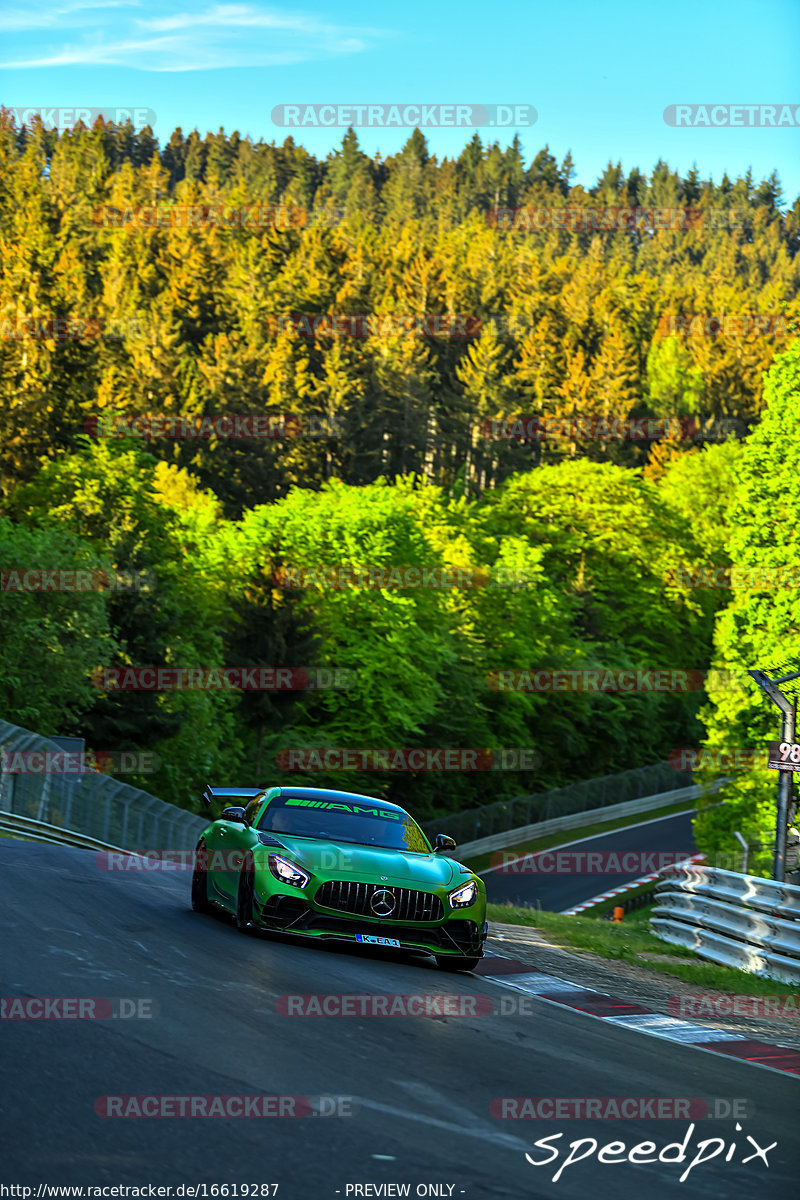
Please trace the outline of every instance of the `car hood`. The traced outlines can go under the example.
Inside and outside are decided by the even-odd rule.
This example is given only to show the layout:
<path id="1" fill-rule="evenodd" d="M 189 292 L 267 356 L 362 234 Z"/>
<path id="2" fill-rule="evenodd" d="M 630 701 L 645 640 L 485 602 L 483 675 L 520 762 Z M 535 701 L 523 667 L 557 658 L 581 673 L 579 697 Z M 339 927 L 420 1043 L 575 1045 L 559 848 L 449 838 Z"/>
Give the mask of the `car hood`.
<path id="1" fill-rule="evenodd" d="M 420 855 L 392 849 L 293 837 L 287 834 L 270 834 L 284 846 L 290 859 L 312 871 L 315 875 L 335 879 L 346 878 L 366 882 L 388 882 L 400 886 L 435 887 L 448 886 L 459 878 L 466 879 L 469 875 L 460 865 L 439 854 Z M 264 846 L 262 853 L 267 854 L 271 848 Z"/>

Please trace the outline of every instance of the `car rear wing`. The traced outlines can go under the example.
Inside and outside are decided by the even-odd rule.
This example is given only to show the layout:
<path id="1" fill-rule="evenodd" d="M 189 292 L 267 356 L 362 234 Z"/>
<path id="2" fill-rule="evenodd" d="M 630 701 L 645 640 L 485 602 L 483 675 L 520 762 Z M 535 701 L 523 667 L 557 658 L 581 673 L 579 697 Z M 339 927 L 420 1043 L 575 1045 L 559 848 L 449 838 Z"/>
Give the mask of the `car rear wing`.
<path id="1" fill-rule="evenodd" d="M 204 806 L 211 812 L 213 801 L 221 801 L 223 807 L 227 806 L 227 802 L 233 802 L 240 801 L 244 804 L 267 789 L 262 788 L 214 787 L 207 785 L 203 794 L 202 799 Z"/>

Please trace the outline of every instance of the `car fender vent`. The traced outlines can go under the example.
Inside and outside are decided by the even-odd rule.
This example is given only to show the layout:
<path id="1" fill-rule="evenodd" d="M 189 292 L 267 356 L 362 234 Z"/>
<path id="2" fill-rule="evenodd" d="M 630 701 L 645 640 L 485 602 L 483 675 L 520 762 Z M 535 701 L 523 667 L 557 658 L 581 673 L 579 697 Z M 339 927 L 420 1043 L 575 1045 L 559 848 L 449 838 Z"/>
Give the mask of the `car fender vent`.
<path id="1" fill-rule="evenodd" d="M 266 846 L 275 847 L 282 849 L 286 849 L 286 847 L 276 839 L 266 832 L 257 831 L 257 835 L 260 843 Z"/>

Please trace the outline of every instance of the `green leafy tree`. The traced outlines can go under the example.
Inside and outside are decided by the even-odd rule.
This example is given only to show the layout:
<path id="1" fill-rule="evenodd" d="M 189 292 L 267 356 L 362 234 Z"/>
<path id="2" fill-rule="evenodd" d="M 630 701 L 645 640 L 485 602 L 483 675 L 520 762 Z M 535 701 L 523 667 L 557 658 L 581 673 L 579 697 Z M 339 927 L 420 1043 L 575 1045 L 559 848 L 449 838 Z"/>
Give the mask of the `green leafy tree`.
<path id="1" fill-rule="evenodd" d="M 222 589 L 205 581 L 203 558 L 219 524 L 217 503 L 199 492 L 191 478 L 139 451 L 101 444 L 88 447 L 83 454 L 46 464 L 36 480 L 15 492 L 8 510 L 32 529 L 41 528 L 52 538 L 81 539 L 110 560 L 112 581 L 108 602 L 108 618 L 113 637 L 104 653 L 105 665 L 116 669 L 154 667 L 220 668 L 225 665 L 218 627 Z M 149 777 L 144 785 L 179 803 L 193 803 L 213 764 L 236 756 L 238 743 L 231 719 L 238 697 L 228 692 L 201 690 L 121 690 L 102 688 L 82 720 L 92 745 L 114 750 L 157 750 L 164 763 L 160 775 Z M 88 676 L 75 686 L 91 687 Z"/>
<path id="2" fill-rule="evenodd" d="M 780 675 L 800 666 L 800 629 L 797 570 L 800 548 L 796 517 L 800 504 L 800 344 L 796 343 L 778 358 L 768 374 L 765 387 L 766 408 L 759 424 L 744 442 L 736 464 L 735 487 L 728 512 L 728 554 L 733 567 L 731 600 L 716 619 L 714 667 L 718 670 L 718 685 L 709 688 L 709 705 L 704 715 L 709 733 L 704 744 L 711 750 L 756 750 L 754 769 L 740 772 L 723 790 L 724 807 L 707 807 L 695 821 L 697 845 L 710 856 L 725 855 L 730 863 L 738 852 L 733 833 L 737 829 L 756 850 L 747 869 L 769 875 L 775 830 L 776 773 L 765 768 L 763 747 L 779 735 L 779 712 L 744 673 L 756 667 Z"/>
<path id="3" fill-rule="evenodd" d="M 63 530 L 27 528 L 0 516 L 0 664 L 0 718 L 46 735 L 76 735 L 97 697 L 91 674 L 111 661 L 115 648 L 106 603 L 110 567 L 105 555 L 83 539 Z"/>

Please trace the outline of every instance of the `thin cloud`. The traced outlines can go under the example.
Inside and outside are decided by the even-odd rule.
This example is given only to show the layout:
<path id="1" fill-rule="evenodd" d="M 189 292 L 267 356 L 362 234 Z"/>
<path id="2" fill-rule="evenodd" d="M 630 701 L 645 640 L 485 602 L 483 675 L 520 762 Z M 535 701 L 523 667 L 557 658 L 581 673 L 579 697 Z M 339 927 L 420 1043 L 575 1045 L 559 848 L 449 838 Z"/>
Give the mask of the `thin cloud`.
<path id="1" fill-rule="evenodd" d="M 23 52 L 0 64 L 4 69 L 29 69 L 71 66 L 118 66 L 154 72 L 179 72 L 236 67 L 286 65 L 365 52 L 391 31 L 331 24 L 309 16 L 244 4 L 214 5 L 199 13 L 175 11 L 150 17 L 119 11 L 143 7 L 127 0 L 111 0 L 107 3 L 77 0 L 73 5 L 60 4 L 33 14 L 26 10 L 8 11 L 0 17 L 0 29 L 28 33 Z M 42 47 L 39 31 L 66 28 L 79 37 Z"/>
<path id="2" fill-rule="evenodd" d="M 112 9 L 141 7 L 138 0 L 79 0 L 72 4 L 55 4 L 43 7 L 36 11 L 30 8 L 18 9 L 7 8 L 0 11 L 0 32 L 31 32 L 42 29 L 57 29 L 61 26 L 68 25 L 77 28 L 91 24 L 91 19 L 80 19 L 83 12 Z M 70 20 L 74 16 L 78 16 L 78 20 Z"/>

